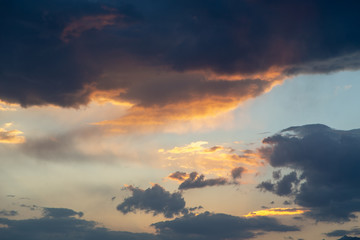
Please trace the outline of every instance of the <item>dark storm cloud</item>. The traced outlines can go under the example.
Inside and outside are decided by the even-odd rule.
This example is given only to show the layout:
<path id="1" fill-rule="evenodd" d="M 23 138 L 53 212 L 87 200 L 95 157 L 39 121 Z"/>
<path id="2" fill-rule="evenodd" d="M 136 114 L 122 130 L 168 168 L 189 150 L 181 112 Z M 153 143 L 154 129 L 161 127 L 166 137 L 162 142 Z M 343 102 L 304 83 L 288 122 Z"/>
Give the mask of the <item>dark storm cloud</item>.
<path id="1" fill-rule="evenodd" d="M 264 232 L 278 232 L 299 231 L 299 228 L 295 226 L 281 225 L 276 219 L 267 217 L 260 217 L 250 218 L 238 217 L 225 214 L 218 214 L 206 212 L 198 215 L 189 215 L 169 221 L 160 222 L 152 224 L 156 229 L 161 239 L 174 240 L 180 239 L 199 240 L 205 240 L 244 239 L 252 238 Z"/>
<path id="2" fill-rule="evenodd" d="M 290 196 L 294 198 L 295 203 L 310 210 L 304 214 L 320 221 L 332 221 L 339 222 L 348 221 L 356 217 L 356 213 L 360 211 L 360 193 L 359 189 L 360 173 L 360 129 L 357 129 L 345 131 L 332 129 L 324 125 L 316 124 L 288 128 L 273 136 L 264 139 L 263 142 L 268 145 L 260 149 L 263 156 L 273 167 L 291 169 L 294 171 L 274 182 L 269 181 L 261 183 L 258 188 L 269 191 L 281 196 Z"/>
<path id="3" fill-rule="evenodd" d="M 205 176 L 201 174 L 199 176 L 197 172 L 193 172 L 189 174 L 189 178 L 188 178 L 179 185 L 179 190 L 185 190 L 195 188 L 201 188 L 209 186 L 218 186 L 225 185 L 229 184 L 229 183 L 228 179 L 220 177 L 220 178 L 209 179 L 205 179 Z"/>
<path id="4" fill-rule="evenodd" d="M 151 212 L 155 215 L 162 214 L 167 218 L 171 218 L 175 215 L 177 215 L 188 212 L 185 206 L 185 201 L 180 192 L 171 193 L 167 191 L 159 185 L 155 184 L 154 186 L 145 190 L 131 186 L 125 187 L 132 192 L 132 196 L 125 198 L 123 202 L 117 206 L 117 210 L 121 211 L 124 215 L 130 212 L 135 212 L 138 210 L 143 210 L 148 213 Z"/>
<path id="5" fill-rule="evenodd" d="M 269 82 L 260 80 L 230 81 L 204 81 L 203 71 L 207 71 L 219 74 L 255 74 L 276 69 L 283 76 L 304 73 L 326 73 L 339 70 L 359 68 L 360 32 L 357 24 L 360 20 L 358 12 L 359 2 L 355 0 L 343 1 L 278 0 L 269 2 L 264 0 L 254 1 L 241 0 L 237 1 L 195 1 L 185 0 L 148 2 L 144 0 L 134 1 L 130 0 L 118 1 L 57 0 L 49 1 L 3 0 L 0 4 L 0 8 L 2 36 L 0 40 L 0 76 L 1 82 L 0 99 L 10 102 L 16 102 L 24 106 L 51 104 L 67 107 L 74 107 L 90 102 L 92 92 L 98 89 L 104 90 L 120 88 L 127 92 L 117 97 L 145 106 L 158 105 L 228 94 L 239 96 L 238 101 L 244 96 L 254 97 L 260 94 L 269 86 Z M 188 71 L 198 72 L 196 79 L 187 77 Z"/>
<path id="6" fill-rule="evenodd" d="M 346 235 L 360 235 L 360 229 L 359 227 L 355 227 L 350 230 L 336 230 L 326 233 L 326 236 L 331 237 L 338 237 Z"/>
<path id="7" fill-rule="evenodd" d="M 81 212 L 77 212 L 71 209 L 63 208 L 43 208 L 43 213 L 44 217 L 57 218 L 65 218 L 77 216 L 82 217 L 83 215 L 83 213 Z"/>

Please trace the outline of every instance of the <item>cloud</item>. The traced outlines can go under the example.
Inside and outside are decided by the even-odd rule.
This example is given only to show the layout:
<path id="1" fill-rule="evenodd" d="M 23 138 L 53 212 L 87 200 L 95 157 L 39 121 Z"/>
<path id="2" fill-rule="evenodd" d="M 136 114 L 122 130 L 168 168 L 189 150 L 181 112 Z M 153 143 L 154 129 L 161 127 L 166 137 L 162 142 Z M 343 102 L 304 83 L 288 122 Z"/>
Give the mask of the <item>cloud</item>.
<path id="1" fill-rule="evenodd" d="M 222 240 L 229 239 L 233 240 L 238 239 L 247 239 L 252 238 L 264 232 L 278 232 L 299 231 L 299 228 L 295 226 L 281 225 L 276 219 L 267 217 L 260 217 L 250 218 L 238 217 L 225 214 L 219 214 L 206 212 L 198 215 L 189 215 L 169 221 L 165 221 L 152 224 L 156 229 L 162 240 L 163 239 L 175 240 L 179 239 L 200 240 Z"/>
<path id="2" fill-rule="evenodd" d="M 65 42 L 69 42 L 70 38 L 78 37 L 84 32 L 92 29 L 101 30 L 106 26 L 115 24 L 115 20 L 116 18 L 121 17 L 114 14 L 106 14 L 108 15 L 86 16 L 85 16 L 81 18 L 70 23 L 66 26 L 61 34 L 61 39 Z"/>
<path id="3" fill-rule="evenodd" d="M 181 182 L 187 180 L 185 179 L 189 178 L 189 174 L 188 174 L 184 172 L 177 171 L 173 173 L 168 176 L 169 179 L 176 180 Z"/>
<path id="4" fill-rule="evenodd" d="M 264 216 L 274 216 L 291 215 L 295 215 L 302 214 L 308 211 L 307 209 L 295 208 L 270 208 L 268 209 L 255 211 L 251 212 L 246 215 L 243 216 L 247 217 Z"/>
<path id="5" fill-rule="evenodd" d="M 131 212 L 135 213 L 138 210 L 143 210 L 147 213 L 152 212 L 154 216 L 159 214 L 163 214 L 167 218 L 171 218 L 177 215 L 188 212 L 185 206 L 185 201 L 182 196 L 180 192 L 171 193 L 167 191 L 159 185 L 155 184 L 152 187 L 145 190 L 131 186 L 126 187 L 127 190 L 131 191 L 132 196 L 125 198 L 123 202 L 117 206 L 117 210 L 121 211 L 124 214 Z"/>
<path id="6" fill-rule="evenodd" d="M 246 172 L 246 169 L 242 167 L 236 167 L 238 168 L 234 168 L 231 172 L 232 178 L 235 180 L 239 178 L 241 178 L 242 175 L 245 170 Z"/>
<path id="7" fill-rule="evenodd" d="M 115 159 L 116 153 L 109 148 L 103 147 L 99 142 L 99 138 L 100 130 L 92 126 L 87 126 L 80 128 L 71 130 L 58 134 L 51 134 L 46 136 L 32 137 L 28 137 L 26 142 L 19 146 L 19 152 L 25 155 L 33 158 L 37 160 L 52 161 L 89 161 L 102 159 L 102 161 Z M 91 144 L 96 141 L 96 145 L 91 147 Z"/>
<path id="8" fill-rule="evenodd" d="M 226 185 L 230 184 L 228 180 L 228 179 L 220 177 L 221 178 L 205 179 L 205 177 L 203 174 L 199 175 L 198 174 L 197 172 L 193 172 L 191 173 L 190 173 L 188 178 L 182 182 L 179 186 L 179 190 L 186 190 L 194 188 L 201 188 L 211 186 L 219 186 Z"/>
<path id="9" fill-rule="evenodd" d="M 258 154 L 250 151 L 241 151 L 238 153 L 231 147 L 224 145 L 207 146 L 209 143 L 205 141 L 198 141 L 182 146 L 177 146 L 168 150 L 162 149 L 157 150 L 165 157 L 166 157 L 167 163 L 171 167 L 185 170 L 173 174 L 175 175 L 169 178 L 174 180 L 174 177 L 181 177 L 178 175 L 182 174 L 184 179 L 175 179 L 181 182 L 189 177 L 187 173 L 185 177 L 185 171 L 201 172 L 204 174 L 210 174 L 215 175 L 221 178 L 233 178 L 234 181 L 244 175 L 244 173 L 253 171 L 253 169 L 263 165 L 261 162 L 264 161 L 259 158 Z"/>
<path id="10" fill-rule="evenodd" d="M 1 210 L 0 212 L 0 216 L 14 216 L 18 215 L 18 212 L 14 210 L 9 211 L 5 210 Z"/>
<path id="11" fill-rule="evenodd" d="M 82 217 L 83 215 L 83 213 L 81 212 L 77 212 L 71 209 L 63 208 L 43 208 L 43 211 L 44 217 L 57 218 L 65 218 L 77 216 Z"/>
<path id="12" fill-rule="evenodd" d="M 98 239 L 109 240 L 123 239 L 130 240 L 153 240 L 157 239 L 154 234 L 125 232 L 119 231 L 112 231 L 103 227 L 98 227 L 96 222 L 75 218 L 70 213 L 79 213 L 70 209 L 64 209 L 48 208 L 52 213 L 52 217 L 47 216 L 34 219 L 11 220 L 4 218 L 0 218 L 0 224 L 1 224 L 7 227 L 0 227 L 0 238 L 3 240 L 19 240 L 23 239 L 32 240 L 46 240 L 50 239 L 57 240 L 61 240 L 65 239 L 70 240 L 94 240 Z"/>
<path id="13" fill-rule="evenodd" d="M 347 236 L 346 235 L 341 238 L 337 240 L 360 240 L 360 238 L 356 237 L 353 237 Z"/>
<path id="14" fill-rule="evenodd" d="M 268 232 L 278 232 L 299 231 L 299 227 L 293 226 L 283 225 L 273 218 L 265 217 L 244 218 L 223 214 L 218 214 L 206 212 L 198 215 L 190 214 L 170 221 L 158 222 L 151 225 L 156 228 L 157 234 L 145 233 L 136 233 L 121 231 L 113 231 L 104 227 L 100 227 L 97 222 L 76 218 L 79 212 L 70 209 L 60 208 L 46 208 L 50 211 L 43 211 L 45 215 L 42 217 L 31 219 L 12 220 L 5 218 L 0 218 L 0 238 L 3 240 L 19 240 L 23 239 L 32 240 L 46 240 L 50 239 L 59 240 L 94 240 L 98 239 L 109 240 L 162 240 L 189 239 L 193 240 L 214 239 L 218 240 L 227 239 L 247 239 Z M 46 214 L 51 212 L 51 217 Z"/>
<path id="15" fill-rule="evenodd" d="M 24 143 L 26 139 L 24 138 L 26 137 L 22 136 L 23 132 L 20 131 L 15 129 L 13 130 L 6 130 L 13 124 L 9 123 L 4 125 L 4 128 L 0 128 L 0 145 L 1 143 L 8 144 L 19 144 Z"/>
<path id="16" fill-rule="evenodd" d="M 120 93 L 110 100 L 134 104 L 122 118 L 106 120 L 99 123 L 119 132 L 144 131 L 148 128 L 158 128 L 171 122 L 180 122 L 212 116 L 232 110 L 242 102 L 260 95 L 285 78 L 304 73 L 327 73 L 335 71 L 360 69 L 360 36 L 356 24 L 360 18 L 357 10 L 357 1 L 344 2 L 312 1 L 290 1 L 281 0 L 271 4 L 266 1 L 227 1 L 216 2 L 166 1 L 162 0 L 152 4 L 146 1 L 64 1 L 56 0 L 29 3 L 25 0 L 1 1 L 1 14 L 4 23 L 1 42 L 0 99 L 6 102 L 19 104 L 23 107 L 47 105 L 66 107 L 77 107 L 88 104 L 96 92 L 116 90 Z"/>
<path id="17" fill-rule="evenodd" d="M 259 184 L 258 188 L 275 193 L 280 196 L 291 196 L 297 204 L 310 210 L 306 215 L 320 221 L 331 221 L 340 222 L 349 221 L 356 217 L 356 213 L 360 211 L 360 194 L 358 190 L 360 163 L 358 160 L 360 157 L 360 129 L 356 129 L 344 131 L 332 129 L 324 125 L 319 124 L 315 124 L 288 128 L 273 136 L 265 138 L 262 142 L 267 145 L 260 148 L 260 152 L 270 165 L 276 168 L 292 169 L 293 171 L 274 182 L 270 181 L 266 181 Z"/>
<path id="18" fill-rule="evenodd" d="M 281 179 L 275 183 L 270 182 L 268 181 L 260 183 L 257 187 L 258 188 L 265 191 L 269 191 L 274 193 L 280 196 L 287 196 L 296 192 L 297 187 L 300 181 L 297 176 L 297 173 L 293 171 L 287 175 L 286 175 Z M 278 177 L 275 173 L 275 180 Z"/>
<path id="19" fill-rule="evenodd" d="M 359 227 L 355 227 L 350 230 L 336 230 L 326 233 L 325 235 L 329 237 L 337 237 L 347 235 L 360 235 L 360 229 Z"/>

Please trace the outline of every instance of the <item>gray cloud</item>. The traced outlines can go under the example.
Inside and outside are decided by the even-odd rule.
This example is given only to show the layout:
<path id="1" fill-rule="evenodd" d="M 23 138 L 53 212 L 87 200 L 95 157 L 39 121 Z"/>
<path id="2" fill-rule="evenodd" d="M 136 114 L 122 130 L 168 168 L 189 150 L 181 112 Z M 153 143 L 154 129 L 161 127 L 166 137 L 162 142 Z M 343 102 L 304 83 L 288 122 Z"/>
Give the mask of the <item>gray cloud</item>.
<path id="1" fill-rule="evenodd" d="M 174 240 L 180 239 L 199 240 L 223 240 L 227 239 L 235 240 L 252 238 L 264 232 L 278 232 L 299 231 L 299 228 L 295 226 L 289 226 L 280 224 L 276 219 L 267 217 L 260 217 L 250 218 L 238 217 L 225 214 L 218 214 L 206 212 L 196 216 L 194 215 L 189 215 L 169 221 L 160 222 L 153 224 L 161 238 L 161 239 Z"/>
<path id="2" fill-rule="evenodd" d="M 65 218 L 77 216 L 82 217 L 83 215 L 83 213 L 81 212 L 77 212 L 71 209 L 63 208 L 43 208 L 43 213 L 44 217 L 57 218 Z"/>
<path id="3" fill-rule="evenodd" d="M 351 237 L 346 235 L 341 238 L 337 240 L 360 240 L 360 238 L 358 237 Z"/>
<path id="4" fill-rule="evenodd" d="M 117 231 L 112 231 L 106 228 L 98 227 L 96 222 L 74 218 L 72 214 L 61 214 L 59 218 L 59 212 L 64 213 L 64 209 L 57 210 L 54 208 L 50 208 L 52 213 L 53 217 L 43 217 L 34 219 L 12 220 L 4 218 L 0 218 L 0 224 L 8 226 L 0 228 L 0 238 L 3 240 L 50 240 L 48 239 L 57 240 L 96 240 L 100 239 L 105 240 L 153 240 L 157 239 L 155 235 L 144 233 L 136 233 Z M 66 212 L 76 212 L 70 209 L 66 209 Z"/>
<path id="5" fill-rule="evenodd" d="M 356 228 L 353 228 L 349 230 L 340 230 L 342 229 L 332 231 L 327 233 L 326 232 L 326 236 L 331 237 L 337 237 L 347 235 L 360 235 L 360 228 L 358 227 L 354 227 Z"/>
<path id="6" fill-rule="evenodd" d="M 43 217 L 31 219 L 12 220 L 5 218 L 0 218 L 0 224 L 7 226 L 0 228 L 0 238 L 3 240 L 46 240 L 50 239 L 55 240 L 96 240 L 100 239 L 107 240 L 175 240 L 179 239 L 200 240 L 222 240 L 226 239 L 231 240 L 247 239 L 268 232 L 279 232 L 298 231 L 299 227 L 283 225 L 273 218 L 265 217 L 248 218 L 239 217 L 223 214 L 216 214 L 207 212 L 199 215 L 189 214 L 183 217 L 169 221 L 159 222 L 151 225 L 157 230 L 157 234 L 140 233 L 136 233 L 121 231 L 113 231 L 103 227 L 98 227 L 98 223 L 83 219 L 75 218 L 77 212 L 71 209 L 59 208 L 48 208 L 52 217 L 47 216 L 45 211 Z"/>
<path id="7" fill-rule="evenodd" d="M 179 190 L 185 190 L 193 188 L 201 188 L 209 186 L 218 186 L 225 185 L 229 184 L 229 183 L 228 179 L 224 178 L 205 179 L 205 176 L 201 174 L 199 176 L 197 172 L 193 172 L 189 174 L 189 178 L 182 182 L 179 186 Z"/>
<path id="8" fill-rule="evenodd" d="M 184 181 L 186 179 L 187 175 L 187 173 L 178 171 L 177 171 L 173 173 L 168 176 L 170 178 L 175 180 Z"/>
<path id="9" fill-rule="evenodd" d="M 295 170 L 289 174 L 282 177 L 274 183 L 270 181 L 262 182 L 257 188 L 269 191 L 281 196 L 293 196 L 295 203 L 311 210 L 305 214 L 319 221 L 331 221 L 340 222 L 347 221 L 356 217 L 355 213 L 360 211 L 360 195 L 358 184 L 360 181 L 360 163 L 358 160 L 360 157 L 360 129 L 344 131 L 332 129 L 324 125 L 316 124 L 288 128 L 273 136 L 264 139 L 263 142 L 266 146 L 261 148 L 260 152 L 267 161 L 275 168 L 285 168 Z M 298 177 L 296 172 L 301 173 Z"/>
<path id="10" fill-rule="evenodd" d="M 288 195 L 296 193 L 297 189 L 297 187 L 300 181 L 297 176 L 296 172 L 292 172 L 287 175 L 286 175 L 281 179 L 275 183 L 274 183 L 267 181 L 261 183 L 256 187 L 263 190 L 272 192 L 280 196 L 288 196 Z M 278 178 L 273 178 L 276 179 L 280 179 Z"/>
<path id="11" fill-rule="evenodd" d="M 14 210 L 6 211 L 8 210 L 1 210 L 0 212 L 0 216 L 14 216 L 18 215 L 18 212 Z"/>
<path id="12" fill-rule="evenodd" d="M 239 167 L 232 169 L 231 173 L 232 177 L 234 180 L 242 177 L 242 174 L 245 170 L 246 169 L 242 167 Z"/>
<path id="13" fill-rule="evenodd" d="M 187 213 L 188 211 L 185 207 L 185 201 L 182 196 L 180 192 L 171 193 L 167 191 L 159 185 L 155 184 L 154 186 L 145 190 L 131 186 L 126 187 L 126 189 L 131 191 L 132 195 L 131 197 L 125 198 L 123 202 L 117 206 L 117 210 L 121 211 L 124 215 L 130 212 L 136 212 L 136 210 L 143 210 L 148 213 L 152 211 L 153 215 L 162 214 L 167 218 L 171 218 L 175 215 L 178 215 L 183 213 Z"/>

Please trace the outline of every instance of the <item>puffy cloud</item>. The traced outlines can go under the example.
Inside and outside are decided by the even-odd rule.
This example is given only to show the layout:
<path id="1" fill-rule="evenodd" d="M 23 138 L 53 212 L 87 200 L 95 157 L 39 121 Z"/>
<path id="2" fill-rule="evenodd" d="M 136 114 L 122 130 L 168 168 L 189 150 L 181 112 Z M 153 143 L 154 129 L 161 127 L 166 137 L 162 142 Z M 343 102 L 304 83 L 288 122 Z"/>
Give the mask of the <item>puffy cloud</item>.
<path id="1" fill-rule="evenodd" d="M 360 17 L 356 10 L 358 2 L 354 0 L 344 2 L 312 1 L 290 1 L 281 0 L 270 3 L 266 1 L 223 1 L 219 2 L 169 1 L 162 0 L 151 4 L 146 1 L 64 1 L 56 0 L 51 2 L 42 0 L 30 4 L 27 0 L 1 1 L 2 30 L 0 66 L 0 99 L 10 103 L 19 103 L 23 107 L 50 104 L 65 107 L 76 107 L 88 103 L 96 92 L 118 90 L 119 94 L 111 99 L 134 104 L 123 118 L 101 122 L 120 132 L 135 131 L 138 125 L 157 126 L 172 122 L 201 118 L 234 109 L 241 102 L 266 92 L 275 84 L 289 76 L 304 73 L 325 73 L 348 69 L 358 69 L 360 65 L 359 49 L 360 35 L 356 24 Z"/>
<path id="2" fill-rule="evenodd" d="M 207 239 L 210 240 L 223 240 L 228 239 L 235 240 L 252 238 L 264 232 L 280 232 L 297 231 L 300 229 L 295 226 L 281 225 L 276 219 L 267 217 L 258 217 L 250 218 L 238 217 L 225 214 L 219 214 L 206 212 L 198 215 L 189 215 L 169 221 L 160 222 L 152 224 L 156 229 L 161 239 L 177 240 L 178 239 L 203 240 Z"/>
<path id="3" fill-rule="evenodd" d="M 359 170 L 360 172 L 360 129 L 357 129 L 345 131 L 332 129 L 324 125 L 316 124 L 288 128 L 273 136 L 264 139 L 263 141 L 267 146 L 262 147 L 260 151 L 265 159 L 275 168 L 279 168 L 292 169 L 293 171 L 274 182 L 269 181 L 261 183 L 258 188 L 272 192 L 280 196 L 290 196 L 294 198 L 295 203 L 310 210 L 305 214 L 319 221 L 334 221 L 339 222 L 348 221 L 356 216 L 355 214 L 360 211 L 360 194 L 358 186 L 360 179 Z"/>
<path id="4" fill-rule="evenodd" d="M 270 182 L 268 181 L 260 183 L 260 184 L 256 187 L 263 190 L 272 192 L 280 196 L 286 196 L 292 194 L 296 191 L 298 184 L 300 181 L 297 176 L 297 172 L 292 172 L 287 175 L 286 175 L 281 179 L 275 183 Z M 277 177 L 279 176 L 275 175 L 275 179 L 279 179 Z"/>
<path id="5" fill-rule="evenodd" d="M 126 189 L 131 191 L 132 196 L 125 198 L 123 202 L 117 206 L 117 210 L 121 211 L 124 215 L 130 212 L 136 212 L 136 210 L 143 210 L 148 213 L 152 211 L 153 215 L 162 214 L 167 218 L 171 218 L 175 215 L 177 215 L 188 212 L 185 206 L 185 201 L 182 196 L 180 192 L 171 193 L 167 191 L 159 185 L 156 184 L 151 187 L 145 190 L 131 186 L 127 186 Z"/>

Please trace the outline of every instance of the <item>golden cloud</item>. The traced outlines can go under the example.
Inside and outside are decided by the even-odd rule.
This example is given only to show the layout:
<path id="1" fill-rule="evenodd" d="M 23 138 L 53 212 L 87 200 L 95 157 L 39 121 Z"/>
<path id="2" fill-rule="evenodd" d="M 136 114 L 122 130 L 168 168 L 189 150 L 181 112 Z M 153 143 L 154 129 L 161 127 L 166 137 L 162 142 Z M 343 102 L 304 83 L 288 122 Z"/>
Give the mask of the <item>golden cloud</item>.
<path id="1" fill-rule="evenodd" d="M 206 174 L 212 174 L 221 177 L 229 177 L 231 170 L 240 166 L 244 166 L 247 173 L 255 172 L 256 167 L 262 166 L 261 159 L 256 154 L 249 151 L 246 153 L 237 154 L 233 148 L 225 146 L 217 145 L 209 148 L 207 141 L 197 141 L 183 146 L 177 147 L 168 150 L 160 149 L 157 151 L 165 157 L 164 164 L 163 166 L 169 168 L 182 169 L 188 171 L 197 171 Z"/>
<path id="2" fill-rule="evenodd" d="M 309 211 L 310 210 L 299 208 L 271 208 L 267 209 L 251 212 L 246 215 L 243 216 L 247 217 L 266 216 L 280 216 L 293 215 L 297 215 L 302 214 Z"/>
<path id="3" fill-rule="evenodd" d="M 4 124 L 4 128 L 0 128 L 0 143 L 9 144 L 17 144 L 24 143 L 25 141 L 25 137 L 20 135 L 24 133 L 18 130 L 5 130 L 13 124 L 9 123 Z"/>

